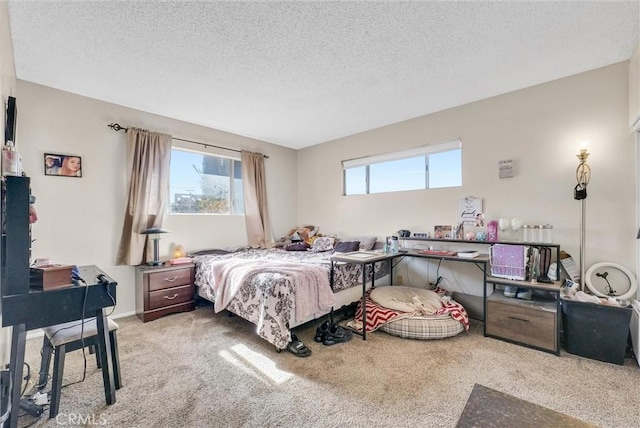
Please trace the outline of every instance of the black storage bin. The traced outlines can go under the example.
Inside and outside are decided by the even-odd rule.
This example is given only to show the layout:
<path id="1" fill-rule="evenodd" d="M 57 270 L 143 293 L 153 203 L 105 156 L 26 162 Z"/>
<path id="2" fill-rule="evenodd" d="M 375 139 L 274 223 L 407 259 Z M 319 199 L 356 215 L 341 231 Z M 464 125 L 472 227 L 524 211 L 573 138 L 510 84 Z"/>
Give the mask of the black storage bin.
<path id="1" fill-rule="evenodd" d="M 564 342 L 566 351 L 572 354 L 620 365 L 624 365 L 624 360 L 632 312 L 631 306 L 625 308 L 593 303 L 582 302 L 565 299 L 561 299 L 564 334 Z"/>

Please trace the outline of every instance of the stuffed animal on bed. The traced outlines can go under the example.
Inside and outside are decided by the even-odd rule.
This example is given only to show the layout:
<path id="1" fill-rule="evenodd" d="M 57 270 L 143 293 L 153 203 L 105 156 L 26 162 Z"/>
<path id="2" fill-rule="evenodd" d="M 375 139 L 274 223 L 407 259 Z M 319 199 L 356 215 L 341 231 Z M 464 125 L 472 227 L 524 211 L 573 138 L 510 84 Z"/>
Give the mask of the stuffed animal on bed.
<path id="1" fill-rule="evenodd" d="M 315 237 L 318 231 L 317 227 L 311 226 L 304 226 L 297 229 L 292 235 L 291 240 L 295 242 L 296 241 L 301 241 L 305 242 L 310 243 L 311 238 Z"/>
<path id="2" fill-rule="evenodd" d="M 316 226 L 306 225 L 301 227 L 295 227 L 288 232 L 287 235 L 279 239 L 275 244 L 276 247 L 285 247 L 289 244 L 295 242 L 303 242 L 307 243 L 311 245 L 317 236 L 323 236 L 317 232 L 319 228 Z"/>

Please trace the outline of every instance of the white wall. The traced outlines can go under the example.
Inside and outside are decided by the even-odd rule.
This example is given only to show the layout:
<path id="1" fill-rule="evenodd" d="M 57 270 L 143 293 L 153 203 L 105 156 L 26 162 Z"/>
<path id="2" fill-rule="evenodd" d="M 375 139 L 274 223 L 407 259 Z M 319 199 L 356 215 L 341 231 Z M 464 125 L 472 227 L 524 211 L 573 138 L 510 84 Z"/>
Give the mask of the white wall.
<path id="1" fill-rule="evenodd" d="M 629 126 L 636 129 L 640 128 L 640 48 L 640 44 L 638 44 L 635 49 L 629 61 Z"/>
<path id="2" fill-rule="evenodd" d="M 16 76 L 14 60 L 13 48 L 10 31 L 8 11 L 6 2 L 0 2 L 0 93 L 2 99 L 3 113 L 6 109 L 7 96 L 15 96 L 16 88 Z M 3 365 L 9 361 L 9 347 L 11 332 L 11 328 L 0 328 L 0 364 Z M 5 115 L 4 112 L 1 117 L 4 118 L 0 122 L 0 133 L 4 136 L 5 123 L 4 119 Z M 0 313 L 0 326 L 2 317 Z"/>
<path id="3" fill-rule="evenodd" d="M 433 231 L 434 225 L 455 223 L 458 200 L 468 195 L 483 199 L 486 220 L 517 217 L 527 224 L 549 223 L 553 225 L 553 238 L 578 261 L 580 238 L 580 202 L 573 199 L 579 145 L 584 140 L 588 140 L 592 175 L 587 198 L 586 266 L 601 261 L 613 261 L 635 270 L 635 215 L 634 146 L 628 123 L 628 61 L 510 93 L 304 149 L 298 152 L 299 182 L 298 223 L 320 224 L 321 231 L 347 236 L 370 234 L 382 237 L 403 229 L 420 232 Z M 458 138 L 463 140 L 463 187 L 368 195 L 342 196 L 341 160 L 407 149 L 430 143 L 449 141 Z M 482 295 L 480 276 L 476 273 L 470 278 L 457 278 L 458 267 L 450 269 L 446 263 L 440 273 L 454 290 Z M 435 280 L 435 266 L 427 267 L 411 261 L 415 268 L 410 279 L 414 285 L 424 284 L 427 272 L 431 281 Z M 512 159 L 515 163 L 515 178 L 498 179 L 498 161 Z"/>
<path id="4" fill-rule="evenodd" d="M 630 127 L 635 137 L 636 160 L 635 179 L 635 183 L 640 183 L 640 152 L 639 148 L 640 144 L 640 44 L 638 44 L 635 49 L 630 59 L 629 72 L 629 121 Z M 636 272 L 640 272 L 640 240 L 636 240 Z M 640 205 L 636 203 L 636 230 L 640 229 Z M 640 201 L 640 186 L 636 186 L 636 201 Z M 640 288 L 637 293 L 637 297 L 640 301 Z"/>
<path id="5" fill-rule="evenodd" d="M 125 206 L 126 192 L 125 154 L 126 134 L 108 129 L 107 124 L 113 122 L 171 134 L 176 137 L 237 149 L 243 148 L 267 154 L 270 158 L 266 160 L 267 188 L 269 206 L 274 232 L 282 235 L 295 224 L 296 184 L 296 152 L 290 149 L 115 105 L 23 81 L 18 81 L 18 138 L 25 172 L 31 179 L 32 192 L 37 198 L 35 206 L 40 220 L 32 226 L 33 258 L 51 257 L 56 263 L 99 266 L 118 282 L 118 303 L 115 315 L 135 312 L 134 291 L 134 268 L 114 265 Z M 173 233 L 164 235 L 160 242 L 160 258 L 168 259 L 171 243 L 182 243 L 187 251 L 246 244 L 244 216 L 213 216 L 169 215 L 163 225 Z M 44 152 L 82 155 L 83 178 L 44 176 L 43 157 Z M 203 146 L 181 144 L 200 151 Z M 233 152 L 225 152 L 225 155 L 240 155 Z"/>

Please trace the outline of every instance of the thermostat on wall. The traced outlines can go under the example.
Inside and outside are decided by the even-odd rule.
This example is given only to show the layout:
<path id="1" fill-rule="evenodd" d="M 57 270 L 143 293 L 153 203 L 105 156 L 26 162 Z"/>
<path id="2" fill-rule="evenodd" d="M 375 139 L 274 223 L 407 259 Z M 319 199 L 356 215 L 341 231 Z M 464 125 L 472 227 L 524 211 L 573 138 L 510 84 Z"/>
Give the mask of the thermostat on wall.
<path id="1" fill-rule="evenodd" d="M 501 160 L 503 161 L 499 161 L 499 178 L 510 178 L 514 176 L 513 161 L 514 160 Z"/>

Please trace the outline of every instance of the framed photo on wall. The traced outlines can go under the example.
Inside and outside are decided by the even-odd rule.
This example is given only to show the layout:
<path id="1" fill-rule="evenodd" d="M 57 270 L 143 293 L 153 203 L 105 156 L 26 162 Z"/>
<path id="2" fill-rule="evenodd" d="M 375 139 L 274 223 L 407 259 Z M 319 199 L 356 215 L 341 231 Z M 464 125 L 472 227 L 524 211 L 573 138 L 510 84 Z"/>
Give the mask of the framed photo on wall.
<path id="1" fill-rule="evenodd" d="M 82 162 L 80 156 L 68 154 L 64 154 L 44 153 L 44 171 L 45 175 L 52 176 L 79 177 L 82 177 Z"/>

